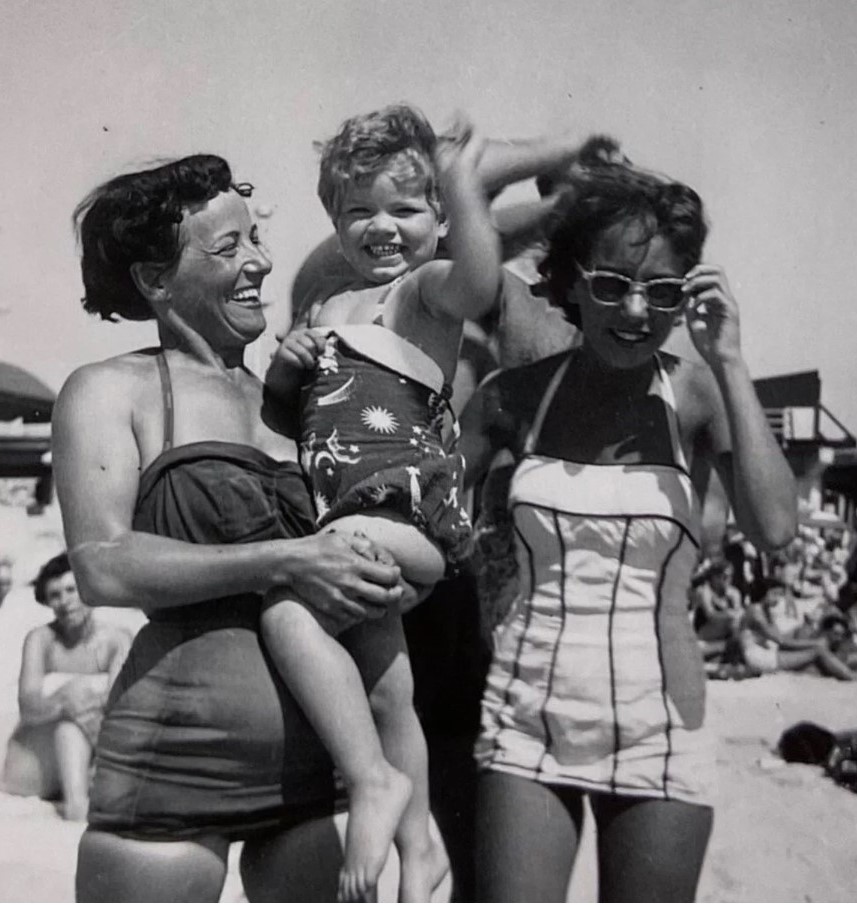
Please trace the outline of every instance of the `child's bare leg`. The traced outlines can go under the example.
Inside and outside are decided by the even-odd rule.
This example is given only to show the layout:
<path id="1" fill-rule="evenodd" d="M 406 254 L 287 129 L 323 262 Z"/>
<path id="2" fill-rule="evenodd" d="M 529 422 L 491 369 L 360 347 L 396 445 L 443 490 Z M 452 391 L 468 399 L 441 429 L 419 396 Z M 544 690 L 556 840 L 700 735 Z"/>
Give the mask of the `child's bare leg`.
<path id="1" fill-rule="evenodd" d="M 340 886 L 340 898 L 351 901 L 365 901 L 376 895 L 375 888 L 398 826 L 411 794 L 411 783 L 408 777 L 387 762 L 382 750 L 359 672 L 350 655 L 335 638 L 328 634 L 305 607 L 295 600 L 275 600 L 267 602 L 261 618 L 263 637 L 270 655 L 287 685 L 341 772 L 349 793 L 349 816 L 344 864 Z"/>
<path id="2" fill-rule="evenodd" d="M 413 585 L 432 586 L 442 578 L 446 570 L 446 560 L 440 548 L 404 516 L 390 510 L 378 509 L 360 513 L 344 516 L 330 523 L 330 528 L 338 532 L 363 534 L 376 544 L 389 552 L 400 569 L 404 578 Z"/>
<path id="3" fill-rule="evenodd" d="M 434 839 L 429 832 L 428 758 L 426 744 L 413 704 L 413 679 L 400 618 L 397 613 L 391 613 L 382 620 L 357 626 L 343 636 L 343 642 L 352 654 L 369 689 L 369 703 L 387 760 L 411 779 L 412 794 L 395 835 L 395 843 L 400 858 L 401 874 L 398 900 L 402 902 L 427 902 L 450 868 L 444 846 Z"/>

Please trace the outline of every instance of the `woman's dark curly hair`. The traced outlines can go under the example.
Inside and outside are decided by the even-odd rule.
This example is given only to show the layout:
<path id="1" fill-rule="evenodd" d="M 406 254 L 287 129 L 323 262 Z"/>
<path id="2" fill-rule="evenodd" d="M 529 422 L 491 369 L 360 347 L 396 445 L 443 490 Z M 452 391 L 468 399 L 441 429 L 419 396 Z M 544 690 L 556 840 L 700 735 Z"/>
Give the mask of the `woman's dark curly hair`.
<path id="1" fill-rule="evenodd" d="M 63 552 L 47 561 L 40 569 L 32 584 L 36 601 L 43 605 L 47 605 L 46 591 L 48 582 L 72 571 L 67 553 Z"/>
<path id="2" fill-rule="evenodd" d="M 645 244 L 658 234 L 668 240 L 686 272 L 699 262 L 707 231 L 702 202 L 697 192 L 685 185 L 623 163 L 610 163 L 590 168 L 568 176 L 569 187 L 558 202 L 548 229 L 548 252 L 539 269 L 546 282 L 547 294 L 552 303 L 564 308 L 568 318 L 579 325 L 579 311 L 568 303 L 568 293 L 579 276 L 576 263 L 588 267 L 594 245 L 606 229 L 618 223 L 630 221 L 640 225 L 642 231 L 636 241 Z"/>
<path id="3" fill-rule="evenodd" d="M 229 164 L 220 156 L 201 154 L 179 159 L 147 170 L 121 175 L 96 188 L 76 208 L 73 217 L 81 247 L 81 265 L 85 294 L 83 305 L 88 312 L 98 314 L 105 320 L 116 321 L 116 316 L 137 321 L 152 319 L 154 315 L 146 299 L 139 292 L 130 273 L 131 264 L 141 262 L 171 265 L 180 253 L 179 225 L 188 206 L 207 202 L 220 193 L 233 189 L 246 197 L 253 191 L 249 184 L 234 185 Z"/>

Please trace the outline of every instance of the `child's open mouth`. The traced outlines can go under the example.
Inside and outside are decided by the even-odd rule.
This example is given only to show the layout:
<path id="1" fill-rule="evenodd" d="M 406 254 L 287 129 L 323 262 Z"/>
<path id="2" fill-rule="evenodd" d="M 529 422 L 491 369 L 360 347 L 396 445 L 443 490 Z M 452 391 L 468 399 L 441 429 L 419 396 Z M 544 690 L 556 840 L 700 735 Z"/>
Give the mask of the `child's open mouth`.
<path id="1" fill-rule="evenodd" d="M 378 259 L 390 258 L 400 256 L 404 247 L 399 244 L 394 244 L 373 245 L 365 246 L 366 250 L 371 257 Z"/>

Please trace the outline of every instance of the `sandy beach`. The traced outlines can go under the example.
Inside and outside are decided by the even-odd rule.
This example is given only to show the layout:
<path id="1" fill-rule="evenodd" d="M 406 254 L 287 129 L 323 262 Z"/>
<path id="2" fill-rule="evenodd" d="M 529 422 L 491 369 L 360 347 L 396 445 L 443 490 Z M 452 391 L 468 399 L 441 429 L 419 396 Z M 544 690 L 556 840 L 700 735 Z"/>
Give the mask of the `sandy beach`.
<path id="1" fill-rule="evenodd" d="M 784 674 L 740 681 L 709 682 L 708 721 L 716 747 L 717 782 L 715 827 L 699 889 L 700 902 L 857 902 L 854 835 L 857 824 L 857 795 L 835 785 L 816 767 L 784 764 L 772 751 L 782 731 L 800 720 L 812 720 L 835 731 L 857 728 L 857 686 L 811 675 Z M 76 847 L 83 825 L 63 822 L 51 803 L 0 793 L 0 902 L 72 902 Z M 3 750 L 17 720 L 16 683 L 22 641 L 27 629 L 46 620 L 46 611 L 33 602 L 30 589 L 24 584 L 42 561 L 59 550 L 60 537 L 57 518 L 28 519 L 24 513 L 6 511 L 0 526 L 0 537 L 16 541 L 16 577 L 19 583 L 0 609 L 0 632 L 5 650 L 0 665 L 0 745 Z M 569 900 L 592 901 L 597 894 L 592 871 L 593 839 L 586 833 Z M 236 868 L 238 848 L 233 847 L 227 884 L 221 902 L 245 901 Z M 99 617 L 117 619 L 133 627 L 137 615 L 103 610 Z M 396 882 L 391 870 L 382 887 L 382 900 L 389 901 Z"/>

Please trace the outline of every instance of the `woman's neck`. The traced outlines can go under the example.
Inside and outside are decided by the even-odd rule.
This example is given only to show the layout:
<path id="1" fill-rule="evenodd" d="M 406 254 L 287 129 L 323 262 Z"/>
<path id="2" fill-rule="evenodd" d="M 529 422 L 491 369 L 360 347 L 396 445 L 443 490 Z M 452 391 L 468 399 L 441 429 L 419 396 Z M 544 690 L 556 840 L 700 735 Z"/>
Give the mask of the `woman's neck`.
<path id="1" fill-rule="evenodd" d="M 64 647 L 69 648 L 73 648 L 86 641 L 92 636 L 95 630 L 95 625 L 92 613 L 87 612 L 83 622 L 77 626 L 71 627 L 64 625 L 60 620 L 56 620 L 55 625 L 57 635 Z"/>
<path id="2" fill-rule="evenodd" d="M 245 346 L 237 347 L 216 349 L 198 334 L 184 331 L 177 333 L 164 324 L 159 322 L 159 339 L 161 347 L 165 350 L 174 350 L 203 365 L 214 368 L 225 373 L 233 372 L 237 369 L 244 371 L 244 360 Z"/>

